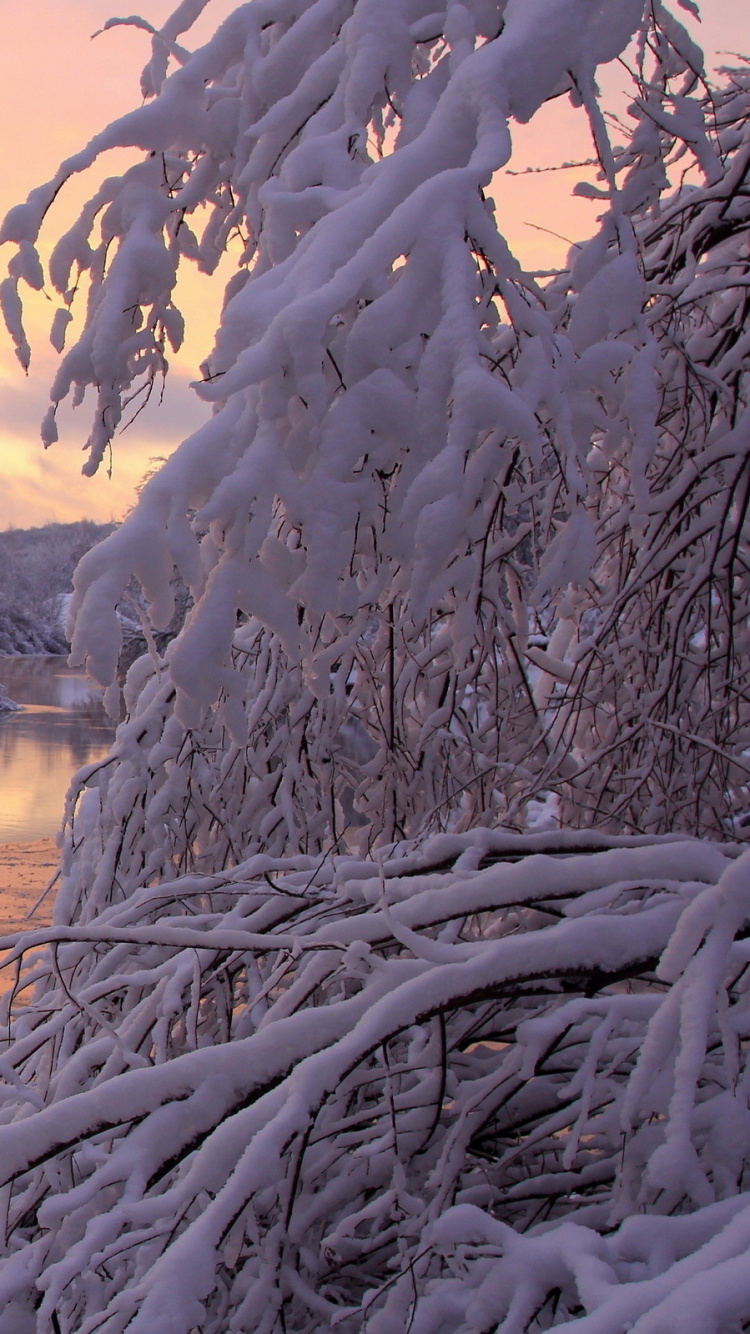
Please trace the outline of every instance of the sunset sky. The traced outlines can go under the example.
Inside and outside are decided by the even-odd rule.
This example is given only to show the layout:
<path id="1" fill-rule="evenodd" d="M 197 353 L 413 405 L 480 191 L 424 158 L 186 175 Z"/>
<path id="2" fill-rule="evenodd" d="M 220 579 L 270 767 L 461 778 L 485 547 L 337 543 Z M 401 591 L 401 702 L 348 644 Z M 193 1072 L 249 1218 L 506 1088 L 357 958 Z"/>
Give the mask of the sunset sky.
<path id="1" fill-rule="evenodd" d="M 210 348 L 221 299 L 221 283 L 194 273 L 182 286 L 180 304 L 188 320 L 186 347 L 175 361 L 162 408 L 150 407 L 115 444 L 113 477 L 81 478 L 81 447 L 87 433 L 87 407 L 61 417 L 61 442 L 45 453 L 37 436 L 57 358 L 48 343 L 49 320 L 58 303 L 41 294 L 29 301 L 26 322 L 33 350 L 32 372 L 25 378 L 2 326 L 0 332 L 0 526 L 27 526 L 86 517 L 102 520 L 119 519 L 132 502 L 134 485 L 149 465 L 150 457 L 168 454 L 206 414 L 188 386 Z M 104 124 L 139 103 L 138 75 L 150 52 L 146 33 L 119 27 L 90 40 L 110 15 L 131 11 L 108 0 L 2 0 L 3 42 L 0 51 L 0 106 L 4 127 L 0 181 L 0 215 L 53 174 L 61 160 L 78 149 Z M 587 236 L 595 225 L 597 205 L 569 196 L 581 172 L 565 171 L 504 178 L 497 190 L 499 220 L 521 260 L 532 269 L 562 263 L 570 241 Z M 515 135 L 519 155 L 513 167 L 543 167 L 591 155 L 583 117 L 560 98 Z M 750 7 L 745 0 L 704 0 L 702 25 L 681 14 L 708 54 L 710 67 L 723 62 L 722 52 L 750 51 Z M 94 187 L 91 175 L 72 181 L 52 212 L 42 252 L 46 256 L 60 231 L 70 224 Z M 192 45 L 209 35 L 218 20 L 233 9 L 237 0 L 213 0 L 186 43 Z M 139 12 L 157 27 L 173 8 L 172 0 L 145 0 Z M 610 66 L 601 80 L 613 98 L 626 79 L 619 67 Z M 109 156 L 105 172 L 109 176 L 133 158 L 121 150 Z M 0 277 L 12 250 L 0 252 Z"/>

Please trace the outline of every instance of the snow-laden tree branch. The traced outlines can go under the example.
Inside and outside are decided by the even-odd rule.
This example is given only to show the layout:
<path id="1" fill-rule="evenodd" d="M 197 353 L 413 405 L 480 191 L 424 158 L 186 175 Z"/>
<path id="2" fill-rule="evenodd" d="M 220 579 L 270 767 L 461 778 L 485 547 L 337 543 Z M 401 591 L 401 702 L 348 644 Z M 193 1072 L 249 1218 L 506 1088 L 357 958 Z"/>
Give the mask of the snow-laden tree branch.
<path id="1" fill-rule="evenodd" d="M 2 236 L 18 246 L 0 296 L 22 360 L 28 356 L 17 284 L 42 285 L 36 233 L 67 178 L 118 144 L 146 149 L 146 160 L 102 187 L 54 253 L 49 277 L 64 299 L 52 333 L 61 348 L 76 287 L 89 285 L 86 327 L 62 360 L 44 433 L 52 443 L 56 403 L 96 393 L 88 469 L 97 467 L 127 408 L 149 392 L 183 330 L 174 302 L 178 262 L 192 258 L 210 273 L 234 244 L 240 261 L 199 390 L 216 411 L 149 483 L 129 520 L 79 567 L 74 650 L 103 684 L 116 676 L 121 591 L 137 577 L 157 630 L 171 619 L 175 566 L 195 599 L 185 627 L 162 659 L 154 646 L 127 673 L 126 713 L 110 757 L 78 775 L 71 796 L 54 926 L 1 942 L 17 980 L 5 1003 L 0 1155 L 5 1234 L 0 1300 L 16 1334 L 490 1334 L 528 1334 L 558 1325 L 589 1334 L 735 1334 L 748 1324 L 747 860 L 739 845 L 688 836 L 740 834 L 748 797 L 747 506 L 749 497 L 746 324 L 750 76 L 734 71 L 719 92 L 706 89 L 700 53 L 670 10 L 629 0 L 249 0 L 194 54 L 182 42 L 204 4 L 186 0 L 160 32 L 136 17 L 153 40 L 143 107 L 105 130 L 5 220 Z M 524 273 L 504 241 L 498 172 L 511 156 L 513 127 L 555 96 L 570 96 L 587 119 L 599 165 L 600 229 L 552 282 Z M 613 146 L 596 85 L 596 67 L 634 43 L 633 131 Z M 528 833 L 542 795 L 573 831 Z"/>
<path id="2" fill-rule="evenodd" d="M 366 846 L 422 830 L 496 821 L 521 829 L 538 791 L 553 792 L 566 821 L 625 829 L 722 831 L 746 806 L 745 544 L 742 535 L 748 489 L 742 326 L 746 90 L 740 74 L 718 100 L 702 101 L 702 58 L 673 14 L 633 0 L 428 5 L 420 0 L 251 0 L 161 82 L 155 73 L 199 5 L 157 34 L 145 86 L 156 97 L 100 134 L 5 220 L 2 236 L 19 244 L 4 288 L 6 316 L 22 345 L 17 283 L 43 281 L 33 247 L 39 226 L 67 178 L 116 144 L 147 148 L 146 160 L 103 185 L 52 255 L 50 279 L 66 301 L 54 325 L 58 342 L 82 274 L 90 282 L 86 328 L 62 361 L 52 400 L 97 392 L 88 468 L 96 468 L 133 396 L 148 393 L 183 325 L 173 301 L 176 269 L 188 257 L 210 272 L 229 246 L 240 260 L 199 391 L 217 410 L 148 485 L 134 514 L 79 570 L 73 652 L 105 684 L 115 675 L 119 635 L 115 604 L 133 574 L 142 582 L 155 628 L 170 621 L 174 566 L 191 588 L 196 606 L 165 667 L 142 664 L 129 696 L 138 720 L 96 782 L 116 844 L 159 875 L 200 853 L 218 867 L 250 850 L 324 849 L 332 838 Z M 511 124 L 562 94 L 579 103 L 600 161 L 601 229 L 559 281 L 542 288 L 511 256 L 487 191 L 512 150 Z M 595 85 L 596 64 L 614 57 L 636 35 L 635 129 L 626 145 L 612 148 Z M 690 166 L 690 182 L 664 205 L 667 161 L 673 178 Z M 54 405 L 43 432 L 54 439 Z"/>
<path id="3" fill-rule="evenodd" d="M 442 835 L 383 860 L 254 857 L 229 872 L 152 886 L 72 927 L 57 926 L 1 942 L 28 1000 L 5 1033 L 0 1168 L 7 1244 L 0 1289 L 19 1330 L 200 1334 L 267 1331 L 439 1331 L 536 1330 L 555 1324 L 602 1334 L 663 1329 L 727 1331 L 750 1313 L 746 1257 L 749 1202 L 742 1190 L 748 1143 L 748 861 L 734 848 L 690 839 L 618 838 L 582 833 L 518 836 L 481 829 L 469 835 Z"/>

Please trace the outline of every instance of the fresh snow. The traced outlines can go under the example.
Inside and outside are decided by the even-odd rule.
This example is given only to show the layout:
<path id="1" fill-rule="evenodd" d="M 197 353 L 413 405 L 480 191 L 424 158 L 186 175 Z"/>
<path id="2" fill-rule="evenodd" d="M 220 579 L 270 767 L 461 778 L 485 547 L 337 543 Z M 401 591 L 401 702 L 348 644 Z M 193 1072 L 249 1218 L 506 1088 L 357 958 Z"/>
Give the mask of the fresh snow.
<path id="1" fill-rule="evenodd" d="M 115 146 L 140 147 L 144 160 L 101 186 L 52 253 L 48 280 L 62 302 L 51 327 L 61 359 L 42 438 L 54 445 L 56 405 L 96 397 L 85 472 L 98 468 L 124 417 L 157 387 L 183 334 L 175 277 L 185 262 L 211 273 L 229 249 L 238 257 L 215 342 L 196 389 L 215 411 L 149 481 L 129 519 L 80 561 L 70 611 L 73 656 L 104 686 L 116 714 L 125 592 L 142 636 L 123 686 L 125 713 L 109 757 L 78 773 L 70 789 L 53 925 L 0 941 L 10 984 L 0 1016 L 0 1175 L 4 1223 L 0 1275 L 0 1327 L 17 1334 L 525 1334 L 560 1327 L 586 1334 L 737 1334 L 750 1323 L 748 857 L 743 842 L 749 806 L 747 268 L 750 77 L 744 65 L 708 91 L 699 49 L 660 0 L 249 0 L 192 53 L 182 42 L 206 3 L 184 0 L 161 29 L 129 17 L 152 41 L 141 107 L 106 128 L 6 218 L 0 236 L 15 245 L 0 303 L 22 363 L 28 362 L 21 293 L 47 281 L 35 246 L 59 189 Z M 511 158 L 515 125 L 564 95 L 587 121 L 598 164 L 599 228 L 544 285 L 522 270 L 504 239 L 500 170 Z M 634 81 L 630 122 L 609 132 L 595 70 L 627 48 Z M 89 288 L 84 327 L 68 321 L 81 281 Z"/>

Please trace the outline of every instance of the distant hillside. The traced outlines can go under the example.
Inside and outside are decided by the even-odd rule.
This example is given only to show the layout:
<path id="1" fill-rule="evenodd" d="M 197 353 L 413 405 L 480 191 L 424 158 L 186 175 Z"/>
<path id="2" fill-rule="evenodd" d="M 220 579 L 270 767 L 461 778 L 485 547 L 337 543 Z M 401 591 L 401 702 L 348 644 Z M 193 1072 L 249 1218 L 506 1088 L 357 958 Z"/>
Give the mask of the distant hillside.
<path id="1" fill-rule="evenodd" d="M 82 555 L 111 532 L 115 525 L 104 525 L 85 520 L 68 524 L 55 523 L 32 529 L 10 529 L 0 533 L 0 654 L 65 653 L 68 648 L 61 622 L 62 599 L 71 591 L 73 571 Z"/>

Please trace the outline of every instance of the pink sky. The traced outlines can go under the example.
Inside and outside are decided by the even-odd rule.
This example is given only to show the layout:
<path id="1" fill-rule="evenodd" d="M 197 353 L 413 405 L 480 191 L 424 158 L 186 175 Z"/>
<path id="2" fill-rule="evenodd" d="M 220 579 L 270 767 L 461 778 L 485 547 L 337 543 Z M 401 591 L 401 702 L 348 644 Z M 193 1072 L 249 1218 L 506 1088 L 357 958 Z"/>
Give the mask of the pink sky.
<path id="1" fill-rule="evenodd" d="M 136 427 L 116 442 L 113 477 L 81 478 L 81 448 L 87 432 L 86 407 L 64 417 L 60 443 L 45 453 L 37 434 L 56 360 L 46 338 L 54 305 L 44 296 L 32 297 L 26 318 L 34 355 L 31 375 L 25 378 L 0 327 L 0 526 L 25 526 L 86 516 L 101 520 L 120 517 L 132 502 L 135 485 L 153 456 L 167 454 L 205 413 L 187 386 L 210 346 L 221 299 L 220 283 L 196 274 L 182 287 L 181 304 L 188 319 L 188 339 L 174 369 L 164 408 L 143 413 Z M 120 27 L 91 40 L 91 35 L 113 13 L 131 12 L 106 0 L 5 0 L 0 58 L 0 110 L 5 127 L 0 194 L 0 214 L 53 174 L 62 159 L 82 146 L 95 131 L 139 102 L 138 74 L 150 51 L 146 33 Z M 563 263 L 568 243 L 536 228 L 548 228 L 574 240 L 592 232 L 598 207 L 569 193 L 579 174 L 572 171 L 507 178 L 497 186 L 500 222 L 524 264 L 534 269 Z M 515 131 L 519 165 L 547 166 L 591 154 L 583 117 L 560 98 L 541 112 L 532 125 Z M 716 52 L 750 50 L 750 7 L 745 0 L 704 0 L 702 27 L 683 16 L 708 53 L 710 66 L 721 62 Z M 93 187 L 90 178 L 73 182 L 51 216 L 47 245 L 73 218 Z M 190 43 L 206 36 L 237 0 L 212 0 Z M 173 8 L 172 0 L 145 0 L 140 12 L 157 27 Z M 614 92 L 623 81 L 615 65 L 603 73 L 607 92 Z M 112 174 L 128 157 L 122 153 L 110 155 L 106 174 Z"/>

